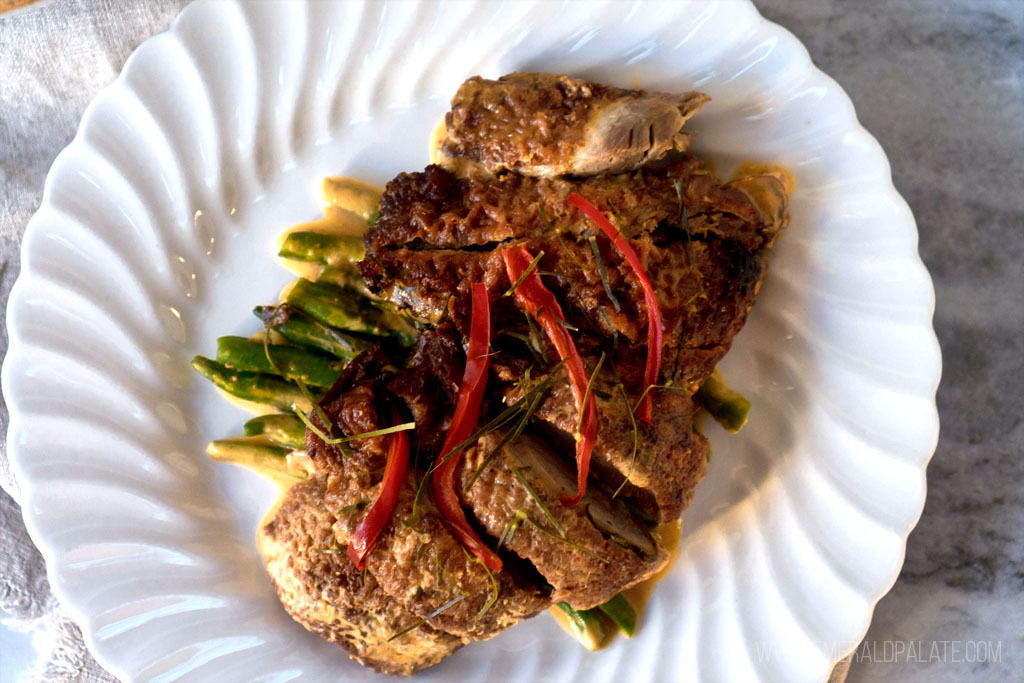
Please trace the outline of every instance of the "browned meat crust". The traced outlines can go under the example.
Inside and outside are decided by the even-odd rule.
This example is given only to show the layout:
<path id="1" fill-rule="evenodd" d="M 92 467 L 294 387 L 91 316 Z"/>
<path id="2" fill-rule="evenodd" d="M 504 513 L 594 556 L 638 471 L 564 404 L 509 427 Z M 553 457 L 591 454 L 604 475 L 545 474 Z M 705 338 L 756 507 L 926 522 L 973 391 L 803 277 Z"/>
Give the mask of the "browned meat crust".
<path id="1" fill-rule="evenodd" d="M 605 602 L 622 590 L 651 576 L 664 566 L 667 556 L 620 504 L 616 505 L 595 490 L 590 490 L 579 506 L 570 508 L 559 502 L 559 496 L 575 491 L 575 474 L 536 436 L 524 435 L 512 446 L 504 446 L 468 489 L 470 479 L 501 440 L 503 433 L 491 433 L 465 452 L 457 479 L 464 504 L 493 538 L 503 539 L 503 546 L 532 563 L 554 589 L 552 601 L 565 601 L 579 609 L 589 609 Z M 647 557 L 626 539 L 643 536 L 640 542 L 649 551 Z"/>
<path id="2" fill-rule="evenodd" d="M 404 523 L 413 516 L 414 482 L 410 476 L 392 516 L 367 560 L 367 568 L 385 591 L 407 610 L 423 619 L 461 595 L 462 600 L 429 620 L 429 625 L 459 637 L 465 642 L 490 638 L 506 628 L 547 608 L 550 604 L 549 597 L 536 587 L 520 584 L 508 571 L 489 576 L 484 567 L 467 555 L 459 541 L 451 534 L 430 498 L 423 498 L 420 522 L 408 528 Z M 367 501 L 364 492 L 343 486 L 343 479 L 330 477 L 326 499 L 328 505 L 340 504 L 339 509 L 376 499 L 377 487 L 371 490 L 372 497 Z M 351 538 L 364 514 L 358 511 L 335 524 L 336 538 Z M 497 583 L 497 601 L 483 613 L 482 608 L 496 594 L 492 576 Z"/>
<path id="3" fill-rule="evenodd" d="M 282 603 L 291 616 L 309 630 L 344 647 L 352 659 L 383 673 L 407 675 L 433 665 L 462 645 L 459 638 L 425 625 L 395 640 L 389 639 L 418 620 L 382 589 L 373 576 L 356 570 L 345 554 L 345 547 L 336 545 L 333 527 L 335 516 L 324 506 L 325 482 L 323 476 L 311 478 L 292 487 L 285 495 L 279 507 L 260 530 L 258 542 L 265 564 Z"/>
<path id="4" fill-rule="evenodd" d="M 734 335 L 742 327 L 767 268 L 765 259 L 727 240 L 694 241 L 690 253 L 682 242 L 659 246 L 653 238 L 642 238 L 635 243 L 636 250 L 645 263 L 656 291 L 663 322 L 664 346 L 663 376 L 685 386 L 700 385 L 727 351 Z M 545 253 L 538 267 L 543 271 L 561 273 L 561 278 L 547 278 L 547 285 L 571 305 L 565 308 L 570 324 L 597 333 L 608 341 L 617 334 L 625 356 L 628 344 L 643 347 L 634 352 L 641 355 L 646 341 L 647 317 L 643 291 L 630 268 L 607 242 L 598 242 L 607 276 L 621 308 L 618 313 L 607 297 L 591 247 L 548 235 L 509 243 L 525 245 L 533 254 Z M 510 287 L 499 251 L 422 250 L 401 248 L 376 252 L 374 261 L 363 261 L 364 272 L 380 276 L 373 282 L 379 292 L 386 293 L 389 287 L 416 291 L 415 299 L 406 294 L 403 302 L 424 318 L 450 316 L 465 330 L 466 309 L 458 304 L 468 299 L 468 287 L 471 282 L 484 282 L 495 298 L 494 316 L 501 321 L 498 330 L 518 332 L 525 321 L 511 299 L 496 298 Z M 620 367 L 627 380 L 631 373 Z M 692 253 L 695 265 L 690 267 Z"/>
<path id="5" fill-rule="evenodd" d="M 398 176 L 386 187 L 379 220 L 366 236 L 367 258 L 360 266 L 371 290 L 400 302 L 427 318 L 452 320 L 463 333 L 468 332 L 468 296 L 470 282 L 484 282 L 490 291 L 496 331 L 521 336 L 530 332 L 512 297 L 499 296 L 511 286 L 499 249 L 519 244 L 542 256 L 539 266 L 548 285 L 564 303 L 567 320 L 580 331 L 573 335 L 592 369 L 602 349 L 610 354 L 598 398 L 600 426 L 594 456 L 595 471 L 614 489 L 626 478 L 623 496 L 660 521 L 676 520 L 692 499 L 694 488 L 706 472 L 707 442 L 691 428 L 693 409 L 689 394 L 709 376 L 744 323 L 767 268 L 767 251 L 788 220 L 784 188 L 774 176 L 748 177 L 723 185 L 692 156 L 683 156 L 663 168 L 582 179 L 522 177 L 518 175 L 458 177 L 438 167 Z M 655 425 L 637 425 L 639 449 L 633 457 L 634 432 L 626 402 L 610 377 L 620 381 L 632 403 L 643 390 L 643 364 L 646 356 L 647 310 L 642 286 L 627 263 L 603 235 L 596 239 L 601 264 L 586 238 L 598 230 L 565 200 L 575 190 L 612 216 L 639 256 L 656 292 L 663 323 L 662 383 L 671 382 L 677 391 L 655 391 Z M 562 443 L 568 443 L 577 416 L 568 383 L 557 384 L 536 415 Z M 531 364 L 523 346 L 508 345 L 507 340 L 496 342 L 502 353 L 491 361 L 506 393 Z M 598 267 L 602 264 L 615 301 L 610 300 Z M 549 359 L 556 357 L 544 339 L 539 340 Z"/>
<path id="6" fill-rule="evenodd" d="M 654 393 L 653 424 L 636 423 L 636 440 L 630 410 L 613 384 L 604 379 L 597 380 L 598 430 L 592 461 L 594 476 L 612 491 L 627 481 L 620 495 L 662 523 L 677 520 L 692 500 L 696 487 L 706 474 L 709 449 L 708 441 L 693 429 L 694 404 L 689 394 L 671 390 Z M 570 445 L 578 417 L 568 382 L 556 385 L 535 414 L 535 418 L 548 426 L 562 444 Z"/>
<path id="7" fill-rule="evenodd" d="M 676 241 L 683 238 L 679 221 L 680 208 L 675 183 L 679 183 L 683 191 L 690 235 L 699 239 L 710 234 L 738 242 L 751 251 L 767 245 L 785 222 L 784 191 L 779 180 L 766 175 L 722 185 L 694 156 L 685 155 L 662 169 L 643 168 L 630 173 L 581 179 L 528 177 L 512 174 L 491 178 L 477 175 L 461 178 L 438 166 L 429 166 L 422 172 L 400 174 L 386 185 L 378 220 L 365 237 L 370 253 L 400 246 L 464 249 L 520 238 L 538 237 L 550 232 L 544 218 L 568 237 L 578 238 L 595 230 L 566 200 L 570 192 L 577 191 L 604 212 L 615 213 L 621 233 L 632 239 L 655 233 L 664 222 L 673 230 Z M 781 208 L 775 198 L 778 193 L 784 198 Z"/>
<path id="8" fill-rule="evenodd" d="M 683 124 L 710 98 L 699 92 L 689 92 L 678 95 L 622 89 L 555 74 L 514 73 L 492 81 L 477 76 L 465 81 L 454 97 L 446 120 L 447 138 L 441 151 L 445 157 L 475 161 L 492 173 L 510 170 L 534 176 L 589 175 L 626 171 L 663 157 L 669 150 L 685 151 L 692 137 L 681 131 Z"/>
<path id="9" fill-rule="evenodd" d="M 476 177 L 461 179 L 433 165 L 421 173 L 402 174 L 386 186 L 379 220 L 366 236 L 367 258 L 360 266 L 370 289 L 434 320 L 451 314 L 457 325 L 462 322 L 470 282 L 485 281 L 494 298 L 510 286 L 497 248 L 520 243 L 545 255 L 540 267 L 562 277 L 548 279 L 550 285 L 571 304 L 567 314 L 575 326 L 594 330 L 609 338 L 617 334 L 634 343 L 645 343 L 647 323 L 643 291 L 635 274 L 602 235 L 597 241 L 610 286 L 618 301 L 619 311 L 606 294 L 596 260 L 586 238 L 597 230 L 565 201 L 569 193 L 576 190 L 604 211 L 615 213 L 621 232 L 629 237 L 655 287 L 664 324 L 666 376 L 676 375 L 676 366 L 688 369 L 687 383 L 702 381 L 727 349 L 733 335 L 741 327 L 766 270 L 764 252 L 787 220 L 784 201 L 771 203 L 783 191 L 777 179 L 765 175 L 722 186 L 690 156 L 663 169 L 579 180 L 526 178 L 512 175 L 493 180 Z M 510 300 L 499 301 L 499 315 L 522 320 Z M 683 220 L 676 183 L 683 193 L 686 216 Z"/>
<path id="10" fill-rule="evenodd" d="M 508 571 L 494 576 L 498 591 L 497 603 L 482 613 L 482 607 L 494 596 L 495 584 L 483 565 L 471 558 L 448 530 L 429 497 L 424 496 L 418 521 L 412 524 L 415 483 L 411 472 L 395 509 L 367 560 L 366 567 L 385 593 L 392 597 L 403 609 L 423 619 L 461 595 L 460 601 L 429 620 L 430 625 L 467 641 L 487 639 L 507 627 L 548 607 L 551 599 L 535 587 L 519 584 Z M 352 441 L 350 453 L 328 444 L 313 432 L 307 431 L 307 449 L 318 470 L 328 478 L 324 503 L 329 509 L 341 511 L 333 528 L 339 545 L 347 544 L 378 494 L 383 471 L 382 437 Z M 390 410 L 397 403 L 384 388 L 393 376 L 386 372 L 387 359 L 377 349 L 357 357 L 320 404 L 328 419 L 336 426 L 336 434 L 349 436 L 390 426 L 391 417 L 382 417 L 382 403 Z M 312 419 L 323 429 L 318 416 Z"/>

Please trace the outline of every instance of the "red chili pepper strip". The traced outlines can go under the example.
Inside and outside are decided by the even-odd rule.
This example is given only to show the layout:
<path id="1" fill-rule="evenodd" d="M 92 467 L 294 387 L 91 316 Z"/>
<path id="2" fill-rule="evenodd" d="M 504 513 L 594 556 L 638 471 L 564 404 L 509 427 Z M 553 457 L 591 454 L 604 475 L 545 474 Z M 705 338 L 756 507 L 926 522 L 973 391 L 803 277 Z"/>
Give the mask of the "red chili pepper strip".
<path id="1" fill-rule="evenodd" d="M 662 322 L 660 310 L 653 287 L 641 264 L 636 252 L 615 226 L 592 204 L 574 191 L 568 198 L 568 202 L 580 210 L 601 229 L 625 258 L 640 281 L 643 288 L 648 314 L 648 351 L 644 378 L 645 394 L 637 412 L 638 419 L 651 424 L 652 404 L 653 395 L 649 389 L 657 384 L 660 376 L 662 349 Z"/>
<path id="2" fill-rule="evenodd" d="M 409 446 L 407 431 L 400 431 L 388 435 L 388 452 L 385 471 L 378 497 L 350 541 L 347 550 L 348 557 L 359 570 L 364 569 L 366 558 L 372 550 L 381 532 L 391 516 L 397 502 L 400 491 L 404 483 L 408 464 Z"/>
<path id="3" fill-rule="evenodd" d="M 522 307 L 539 322 L 561 359 L 565 360 L 577 407 L 582 416 L 579 435 L 576 435 L 577 493 L 573 496 L 564 496 L 559 499 L 565 504 L 572 506 L 580 502 L 585 494 L 591 453 L 597 436 L 597 418 L 596 401 L 592 394 L 583 406 L 589 379 L 575 345 L 564 324 L 564 315 L 553 293 L 544 286 L 539 275 L 535 270 L 524 278 L 514 292 L 517 300 Z M 503 249 L 502 254 L 510 282 L 518 281 L 535 257 L 524 247 Z"/>
<path id="4" fill-rule="evenodd" d="M 471 299 L 472 303 L 470 335 L 464 374 L 459 388 L 455 412 L 441 452 L 441 458 L 433 474 L 433 486 L 436 500 L 440 511 L 464 546 L 485 565 L 493 571 L 501 571 L 502 560 L 481 541 L 467 521 L 455 489 L 454 474 L 462 454 L 451 450 L 470 437 L 477 423 L 484 391 L 486 387 L 490 360 L 490 310 L 486 286 L 482 283 L 473 283 L 471 289 Z"/>

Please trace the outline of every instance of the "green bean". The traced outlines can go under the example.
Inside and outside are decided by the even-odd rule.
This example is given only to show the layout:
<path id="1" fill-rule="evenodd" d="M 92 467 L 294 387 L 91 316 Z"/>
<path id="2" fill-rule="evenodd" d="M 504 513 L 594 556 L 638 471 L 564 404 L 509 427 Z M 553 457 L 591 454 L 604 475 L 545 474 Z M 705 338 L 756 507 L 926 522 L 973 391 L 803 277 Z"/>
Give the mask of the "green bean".
<path id="1" fill-rule="evenodd" d="M 270 414 L 254 418 L 246 422 L 242 428 L 246 437 L 261 436 L 280 446 L 296 449 L 302 449 L 305 445 L 305 426 L 300 419 L 293 415 L 285 414 Z"/>
<path id="2" fill-rule="evenodd" d="M 329 285 L 343 289 L 354 290 L 362 296 L 372 299 L 376 299 L 367 288 L 361 274 L 354 263 L 343 266 L 324 265 L 316 280 L 317 283 Z"/>
<path id="3" fill-rule="evenodd" d="M 366 183 L 345 177 L 326 177 L 322 184 L 322 194 L 329 207 L 345 210 L 354 214 L 371 224 L 374 222 L 374 216 L 378 212 L 381 198 L 381 193 L 379 189 Z"/>
<path id="4" fill-rule="evenodd" d="M 635 632 L 637 616 L 635 610 L 622 594 L 618 594 L 597 608 L 608 617 L 624 632 L 627 637 L 632 637 Z"/>
<path id="5" fill-rule="evenodd" d="M 372 345 L 372 342 L 364 338 L 343 333 L 285 305 L 279 306 L 258 306 L 253 309 L 253 313 L 292 344 L 320 350 L 348 361 Z"/>
<path id="6" fill-rule="evenodd" d="M 277 255 L 282 258 L 337 267 L 344 267 L 364 258 L 365 249 L 362 237 L 303 231 L 289 233 Z"/>
<path id="7" fill-rule="evenodd" d="M 557 602 L 557 607 L 563 611 L 567 617 L 573 636 L 589 650 L 594 651 L 600 649 L 606 641 L 608 635 L 604 624 L 594 610 L 577 610 L 573 608 L 566 602 Z"/>
<path id="8" fill-rule="evenodd" d="M 303 394 L 297 385 L 275 376 L 263 373 L 234 370 L 212 360 L 196 355 L 191 364 L 194 369 L 227 393 L 240 399 L 272 407 L 280 410 L 293 412 L 299 410 L 308 413 L 311 409 L 311 403 Z"/>
<path id="9" fill-rule="evenodd" d="M 213 459 L 220 462 L 228 462 L 244 466 L 287 485 L 305 479 L 308 475 L 304 469 L 290 463 L 287 456 L 295 450 L 271 444 L 258 437 L 238 437 L 212 441 L 207 445 L 207 454 Z"/>
<path id="10" fill-rule="evenodd" d="M 717 369 L 702 385 L 695 394 L 696 397 L 712 417 L 731 433 L 736 433 L 746 424 L 751 406 L 750 401 L 738 393 L 728 388 Z"/>
<path id="11" fill-rule="evenodd" d="M 218 339 L 217 361 L 229 368 L 246 371 L 270 373 L 292 379 L 298 378 L 310 386 L 326 388 L 331 386 L 344 368 L 344 363 L 315 351 L 308 350 L 293 346 L 277 345 L 266 345 L 238 336 L 226 336 Z"/>
<path id="12" fill-rule="evenodd" d="M 392 311 L 385 311 L 375 307 L 371 302 L 355 293 L 321 283 L 316 283 L 300 278 L 286 296 L 285 301 L 325 324 L 343 330 L 372 336 L 393 338 L 406 345 L 414 343 L 416 334 L 414 326 L 408 319 Z"/>

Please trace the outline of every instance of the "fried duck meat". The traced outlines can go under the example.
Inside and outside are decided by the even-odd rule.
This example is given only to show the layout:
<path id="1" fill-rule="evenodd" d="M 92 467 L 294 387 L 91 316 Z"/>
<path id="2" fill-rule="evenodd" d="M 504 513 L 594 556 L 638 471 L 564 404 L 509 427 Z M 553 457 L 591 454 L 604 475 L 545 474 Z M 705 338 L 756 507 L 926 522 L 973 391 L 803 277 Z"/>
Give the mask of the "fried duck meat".
<path id="1" fill-rule="evenodd" d="M 450 320 L 467 335 L 469 283 L 483 282 L 489 289 L 500 351 L 491 362 L 507 399 L 514 395 L 514 383 L 530 368 L 535 373 L 549 369 L 557 356 L 542 337 L 535 342 L 544 358 L 538 363 L 522 340 L 534 332 L 513 298 L 502 296 L 511 286 L 501 253 L 506 247 L 523 246 L 540 258 L 537 268 L 561 303 L 577 344 L 592 369 L 602 351 L 610 356 L 596 387 L 600 426 L 593 455 L 594 468 L 614 490 L 622 484 L 624 497 L 661 523 L 678 519 L 706 471 L 707 442 L 692 429 L 692 393 L 711 374 L 745 321 L 767 269 L 767 253 L 788 220 L 785 191 L 779 179 L 765 174 L 721 184 L 695 157 L 683 155 L 665 167 L 583 179 L 539 178 L 516 175 L 459 177 L 437 166 L 398 176 L 386 187 L 379 220 L 366 236 L 367 258 L 359 265 L 370 290 L 433 321 Z M 647 351 L 647 309 L 640 281 L 611 243 L 566 200 L 575 191 L 611 217 L 641 259 L 654 290 L 664 327 L 660 385 L 672 383 L 672 390 L 653 390 L 655 421 L 634 426 L 630 408 L 644 391 L 643 366 Z M 571 442 L 577 416 L 568 380 L 557 384 L 534 415 L 563 452 Z"/>
<path id="2" fill-rule="evenodd" d="M 428 321 L 408 358 L 375 347 L 356 357 L 320 402 L 305 442 L 317 475 L 294 489 L 261 533 L 261 547 L 285 607 L 306 627 L 342 644 L 354 658 L 386 673 L 407 673 L 424 668 L 469 641 L 485 639 L 561 600 L 578 609 L 589 609 L 664 568 L 668 556 L 648 525 L 679 520 L 707 470 L 708 442 L 694 428 L 694 393 L 726 353 L 750 310 L 766 272 L 768 251 L 788 221 L 786 187 L 773 175 L 756 175 L 722 183 L 694 156 L 684 153 L 691 136 L 680 129 L 708 97 L 622 90 L 560 75 L 521 73 L 491 81 L 475 77 L 464 83 L 452 102 L 440 164 L 397 176 L 387 185 L 376 222 L 365 236 L 366 258 L 358 265 L 368 290 Z M 480 409 L 481 425 L 531 394 L 537 398 L 521 424 L 504 423 L 478 434 L 463 452 L 455 473 L 456 492 L 471 528 L 502 559 L 503 571 L 492 572 L 463 547 L 424 482 L 438 458 L 453 418 L 472 324 L 470 289 L 475 282 L 486 286 L 492 332 L 489 376 Z M 535 257 L 537 273 L 556 298 L 590 382 L 598 421 L 586 494 L 571 505 L 577 484 L 574 446 L 581 425 L 572 385 L 556 350 L 516 301 L 502 250 L 522 247 Z M 366 572 L 356 571 L 343 553 L 381 490 L 386 458 L 385 436 L 337 441 L 390 426 L 397 421 L 416 423 L 409 437 L 415 454 L 391 515 L 366 559 Z M 658 385 L 647 387 L 648 313 L 644 284 L 610 239 L 567 200 L 575 192 L 605 214 L 636 254 L 653 290 L 663 327 Z M 650 393 L 651 421 L 637 421 L 637 405 Z M 399 639 L 390 637 L 412 624 L 417 626 Z"/>
<path id="3" fill-rule="evenodd" d="M 534 586 L 518 581 L 513 572 L 504 572 L 492 577 L 484 566 L 465 553 L 428 496 L 422 496 L 416 510 L 416 483 L 411 472 L 399 495 L 397 505 L 366 562 L 366 570 L 401 607 L 439 629 L 466 641 L 487 639 L 507 627 L 548 607 L 549 597 Z M 307 431 L 307 450 L 317 468 L 327 479 L 324 501 L 329 509 L 346 511 L 334 524 L 335 538 L 339 545 L 347 545 L 379 491 L 385 463 L 383 437 L 355 440 L 348 448 L 326 443 L 316 432 Z M 322 413 L 332 423 L 332 433 L 351 436 L 392 426 L 391 411 L 402 410 L 401 399 L 387 390 L 388 382 L 397 381 L 394 374 L 384 370 L 391 363 L 378 348 L 356 358 L 321 402 Z M 428 405 L 445 400 L 445 388 L 430 378 L 422 378 L 416 399 Z M 416 433 L 432 431 L 421 416 Z M 426 367 L 416 365 L 408 374 L 426 373 Z M 458 597 L 459 601 L 433 617 L 434 613 Z M 430 336 L 421 339 L 421 348 L 430 344 Z M 424 415 L 423 409 L 407 412 Z M 496 602 L 484 608 L 496 596 Z"/>
<path id="4" fill-rule="evenodd" d="M 417 617 L 384 591 L 373 575 L 357 570 L 345 554 L 345 547 L 337 544 L 333 527 L 337 517 L 325 506 L 326 477 L 316 476 L 291 487 L 277 509 L 259 531 L 258 542 L 261 555 L 282 603 L 291 616 L 309 630 L 344 647 L 352 658 L 383 673 L 407 675 L 435 664 L 464 643 L 459 637 L 424 625 L 399 638 L 391 637 L 417 622 Z"/>
<path id="5" fill-rule="evenodd" d="M 693 136 L 680 128 L 709 98 L 700 92 L 687 92 L 680 95 L 616 88 L 562 75 L 539 73 L 513 73 L 492 81 L 475 76 L 463 83 L 453 99 L 445 120 L 447 137 L 440 152 L 454 167 L 460 159 L 475 162 L 493 174 L 508 170 L 531 176 L 592 175 L 627 171 L 663 157 L 670 151 L 683 151 L 688 147 Z"/>

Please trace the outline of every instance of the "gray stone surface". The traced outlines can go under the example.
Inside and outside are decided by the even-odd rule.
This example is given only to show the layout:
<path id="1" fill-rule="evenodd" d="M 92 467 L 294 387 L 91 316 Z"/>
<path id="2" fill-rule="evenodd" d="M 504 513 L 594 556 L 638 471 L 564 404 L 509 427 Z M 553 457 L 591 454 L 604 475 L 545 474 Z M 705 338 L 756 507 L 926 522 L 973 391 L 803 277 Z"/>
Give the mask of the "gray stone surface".
<path id="1" fill-rule="evenodd" d="M 755 0 L 764 15 L 790 29 L 805 44 L 816 64 L 839 82 L 852 99 L 862 124 L 878 138 L 890 159 L 895 185 L 911 206 L 919 226 L 921 254 L 934 279 L 937 298 L 935 326 L 943 351 L 944 375 L 937 396 L 941 422 L 940 443 L 928 471 L 929 494 L 920 523 L 909 537 L 905 566 L 892 591 L 878 605 L 864 645 L 857 650 L 847 681 L 908 681 L 1021 680 L 1024 663 L 1024 355 L 1024 2 L 870 0 L 866 2 Z"/>
<path id="2" fill-rule="evenodd" d="M 872 626 L 851 667 L 848 681 L 915 681 L 1018 680 L 1024 668 L 1024 367 L 1024 92 L 1024 1 L 756 0 L 764 15 L 790 29 L 807 47 L 814 61 L 847 90 L 865 127 L 880 140 L 892 164 L 894 182 L 911 206 L 919 224 L 921 253 L 935 280 L 937 303 L 935 325 L 944 352 L 945 374 L 937 396 L 943 431 L 929 474 L 929 497 L 920 524 L 909 538 L 906 565 L 891 593 L 878 604 Z M 73 134 L 82 110 L 98 88 L 115 76 L 129 53 L 145 35 L 141 24 L 165 25 L 184 1 L 149 3 L 134 1 L 73 2 L 65 0 L 0 20 L 18 23 L 18 42 L 0 45 L 0 241 L 0 300 L 4 305 L 17 270 L 16 244 L 39 199 L 48 165 Z M 111 16 L 90 28 L 113 57 L 102 63 L 39 41 L 48 22 L 84 13 Z M 69 71 L 68 88 L 50 93 L 48 106 L 23 109 L 23 103 L 4 97 L 4 84 L 58 69 Z M 15 514 L 3 514 L 4 525 L 20 524 Z M 6 433 L 7 409 L 0 409 L 0 426 Z M 0 354 L 6 351 L 6 333 L 0 334 Z M 43 123 L 51 135 L 38 135 Z"/>

